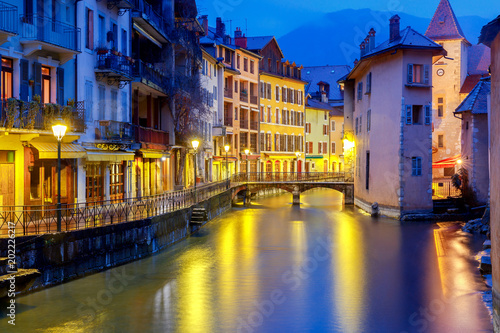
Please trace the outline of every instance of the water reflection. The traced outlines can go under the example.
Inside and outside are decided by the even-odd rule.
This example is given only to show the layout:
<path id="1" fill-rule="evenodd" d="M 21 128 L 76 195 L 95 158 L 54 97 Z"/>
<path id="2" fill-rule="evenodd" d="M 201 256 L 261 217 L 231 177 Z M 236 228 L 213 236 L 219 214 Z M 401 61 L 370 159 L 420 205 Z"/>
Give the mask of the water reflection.
<path id="1" fill-rule="evenodd" d="M 452 224 L 439 225 L 416 223 L 402 225 L 390 219 L 373 219 L 352 207 L 343 207 L 341 195 L 331 190 L 317 190 L 303 194 L 301 207 L 291 207 L 291 194 L 259 200 L 251 208 L 237 207 L 228 214 L 211 222 L 196 235 L 155 256 L 26 296 L 18 298 L 17 331 L 7 324 L 5 317 L 0 322 L 0 332 L 67 332 L 304 332 L 445 332 L 491 330 L 489 315 L 476 292 L 482 285 L 471 255 L 481 245 L 481 240 L 463 234 Z M 110 283 L 121 272 L 126 274 L 126 285 L 103 304 L 98 302 L 110 287 Z M 89 299 L 97 302 L 98 310 L 89 305 Z"/>

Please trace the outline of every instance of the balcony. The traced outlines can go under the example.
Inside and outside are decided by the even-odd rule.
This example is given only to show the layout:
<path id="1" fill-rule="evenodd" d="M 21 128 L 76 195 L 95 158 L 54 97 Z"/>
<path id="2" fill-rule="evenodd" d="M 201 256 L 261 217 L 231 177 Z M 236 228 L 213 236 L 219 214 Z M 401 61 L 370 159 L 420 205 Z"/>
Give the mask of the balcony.
<path id="1" fill-rule="evenodd" d="M 260 104 L 258 102 L 258 96 L 250 96 L 250 103 L 256 105 Z"/>
<path id="2" fill-rule="evenodd" d="M 65 63 L 69 60 L 74 58 L 75 54 L 80 53 L 80 29 L 72 25 L 55 20 L 51 18 L 37 15 L 21 15 L 22 26 L 21 35 L 21 43 L 24 47 L 24 57 L 29 56 L 38 51 L 42 51 L 57 54 L 61 63 Z"/>
<path id="3" fill-rule="evenodd" d="M 168 43 L 168 36 L 169 26 L 167 21 L 163 18 L 161 14 L 155 11 L 151 5 L 147 2 L 143 0 L 134 0 L 134 8 L 132 12 L 132 18 L 135 24 L 141 29 L 162 43 Z"/>
<path id="4" fill-rule="evenodd" d="M 218 125 L 214 125 L 212 129 L 212 136 L 215 137 L 225 137 L 227 134 L 227 128 L 224 126 L 220 124 Z"/>
<path id="5" fill-rule="evenodd" d="M 240 101 L 243 102 L 248 103 L 248 95 L 242 92 L 240 95 Z"/>
<path id="6" fill-rule="evenodd" d="M 109 84 L 113 84 L 116 82 L 120 82 L 120 85 L 123 82 L 132 81 L 133 78 L 131 68 L 131 61 L 116 52 L 104 49 L 98 49 L 96 53 L 97 60 L 96 69 L 95 67 L 96 78 L 98 81 L 102 80 L 106 78 Z"/>
<path id="7" fill-rule="evenodd" d="M 52 134 L 52 127 L 54 120 L 53 110 L 52 107 L 56 107 L 63 110 L 63 108 L 54 104 L 41 105 L 33 112 L 29 110 L 29 105 L 25 104 L 26 108 L 19 110 L 20 105 L 18 104 L 13 108 L 14 112 L 9 111 L 8 103 L 5 101 L 0 101 L 1 116 L 0 121 L 0 127 L 3 127 L 5 131 L 12 132 L 29 132 L 50 131 Z M 76 103 L 76 108 L 68 111 L 63 111 L 62 117 L 68 126 L 68 132 L 81 133 L 85 132 L 85 125 L 83 101 Z"/>
<path id="8" fill-rule="evenodd" d="M 95 141 L 104 141 L 121 143 L 124 142 L 134 142 L 134 127 L 129 123 L 122 122 L 111 120 L 96 120 L 94 124 L 95 124 Z"/>
<path id="9" fill-rule="evenodd" d="M 147 128 L 139 126 L 136 126 L 136 132 L 135 130 L 136 137 L 136 141 L 139 142 L 148 144 L 168 146 L 169 144 L 169 132 L 158 130 L 151 128 Z M 149 148 L 153 149 L 158 147 L 142 147 L 145 148 Z"/>
<path id="10" fill-rule="evenodd" d="M 240 120 L 240 129 L 248 129 L 248 121 L 246 119 L 242 118 Z"/>
<path id="11" fill-rule="evenodd" d="M 231 89 L 225 88 L 224 91 L 224 97 L 229 98 L 233 98 L 233 94 Z"/>
<path id="12" fill-rule="evenodd" d="M 133 75 L 135 79 L 134 82 L 142 84 L 166 95 L 168 91 L 169 85 L 169 80 L 165 73 L 152 65 L 144 62 L 140 60 L 136 60 L 133 67 Z"/>
<path id="13" fill-rule="evenodd" d="M 11 37 L 18 34 L 18 14 L 17 7 L 0 1 L 0 45 L 10 40 L 10 36 Z"/>
<path id="14" fill-rule="evenodd" d="M 134 6 L 132 2 L 133 1 L 123 0 L 107 0 L 107 8 L 110 9 L 117 8 L 120 10 L 132 9 Z"/>

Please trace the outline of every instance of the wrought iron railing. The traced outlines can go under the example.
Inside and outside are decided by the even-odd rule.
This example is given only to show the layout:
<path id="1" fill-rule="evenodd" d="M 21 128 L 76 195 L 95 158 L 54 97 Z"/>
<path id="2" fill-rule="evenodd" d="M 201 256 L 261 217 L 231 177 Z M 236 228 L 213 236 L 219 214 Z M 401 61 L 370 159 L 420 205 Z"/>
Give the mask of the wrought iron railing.
<path id="1" fill-rule="evenodd" d="M 151 64 L 147 64 L 141 60 L 136 60 L 133 69 L 133 73 L 134 77 L 143 78 L 153 83 L 166 92 L 169 86 L 169 81 L 167 76 L 160 70 L 156 68 Z"/>
<path id="2" fill-rule="evenodd" d="M 158 144 L 169 145 L 169 132 L 158 130 L 151 128 L 147 128 L 139 126 L 136 126 L 136 142 L 142 142 Z"/>
<path id="3" fill-rule="evenodd" d="M 240 101 L 247 103 L 248 103 L 248 95 L 243 93 L 241 93 L 240 96 Z"/>
<path id="4" fill-rule="evenodd" d="M 51 18 L 34 14 L 36 15 L 21 15 L 22 29 L 21 37 L 25 39 L 37 40 L 43 42 L 55 45 L 64 48 L 79 52 L 80 50 L 80 40 L 81 30 L 75 26 L 55 20 Z"/>
<path id="5" fill-rule="evenodd" d="M 38 131 L 43 130 L 52 132 L 52 127 L 55 117 L 53 114 L 44 112 L 45 105 L 41 104 L 31 120 L 30 119 L 29 103 L 26 103 L 24 110 L 20 111 L 20 106 L 18 105 L 15 109 L 15 114 L 12 125 L 10 128 L 15 130 L 19 129 L 30 130 L 34 130 Z M 64 117 L 63 119 L 68 127 L 68 132 L 76 132 L 81 133 L 85 132 L 85 123 L 84 116 L 83 101 L 76 103 L 76 108 Z M 7 102 L 0 100 L 0 127 L 8 127 L 9 120 L 7 114 Z M 58 109 L 62 110 L 64 108 L 60 105 Z"/>
<path id="6" fill-rule="evenodd" d="M 248 120 L 245 119 L 245 117 L 240 117 L 240 128 L 243 129 L 248 129 L 248 122 L 249 124 Z"/>
<path id="7" fill-rule="evenodd" d="M 258 126 L 259 122 L 255 121 L 250 121 L 250 129 L 253 130 L 258 130 Z"/>
<path id="8" fill-rule="evenodd" d="M 150 22 L 154 27 L 157 30 L 161 33 L 166 37 L 168 37 L 169 25 L 167 21 L 163 17 L 160 13 L 156 12 L 151 5 L 147 2 L 143 0 L 134 0 L 134 7 L 133 12 L 143 14 L 147 17 Z"/>
<path id="9" fill-rule="evenodd" d="M 5 31 L 9 33 L 16 34 L 18 33 L 18 11 L 16 6 L 0 1 L 0 30 Z"/>
<path id="10" fill-rule="evenodd" d="M 109 201 L 105 201 L 86 203 L 63 204 L 61 209 L 62 221 L 61 227 L 62 231 L 67 231 L 98 227 L 112 224 L 140 220 L 189 207 L 227 190 L 229 186 L 228 180 L 197 187 L 196 191 L 190 189 L 166 193 L 152 196 Z M 0 206 L 0 236 L 7 237 L 9 229 L 15 228 L 16 235 L 29 235 L 49 233 L 57 231 L 57 209 L 52 206 Z"/>
<path id="11" fill-rule="evenodd" d="M 351 173 L 341 172 L 251 172 L 247 175 L 244 171 L 243 173 L 239 173 L 232 176 L 231 181 L 235 183 L 248 182 L 353 182 L 353 178 Z"/>
<path id="12" fill-rule="evenodd" d="M 100 70 L 107 70 L 111 71 L 124 75 L 128 77 L 132 77 L 131 62 L 121 55 L 116 54 L 109 50 L 97 50 L 97 63 L 96 68 Z"/>
<path id="13" fill-rule="evenodd" d="M 224 97 L 228 98 L 232 98 L 233 97 L 232 90 L 227 88 L 225 88 L 224 91 Z"/>
<path id="14" fill-rule="evenodd" d="M 97 120 L 94 122 L 95 126 L 95 140 L 109 141 L 118 142 L 130 142 L 134 141 L 134 126 L 129 123 L 111 120 Z"/>
<path id="15" fill-rule="evenodd" d="M 250 103 L 253 104 L 258 105 L 258 96 L 250 96 Z"/>
<path id="16" fill-rule="evenodd" d="M 229 114 L 225 114 L 224 119 L 224 126 L 228 126 L 232 127 L 233 125 L 233 119 Z"/>
<path id="17" fill-rule="evenodd" d="M 434 198 L 440 198 L 457 197 L 461 195 L 461 191 L 453 186 L 453 185 L 450 179 L 443 179 L 441 180 L 437 180 L 433 181 L 432 186 L 432 194 Z"/>

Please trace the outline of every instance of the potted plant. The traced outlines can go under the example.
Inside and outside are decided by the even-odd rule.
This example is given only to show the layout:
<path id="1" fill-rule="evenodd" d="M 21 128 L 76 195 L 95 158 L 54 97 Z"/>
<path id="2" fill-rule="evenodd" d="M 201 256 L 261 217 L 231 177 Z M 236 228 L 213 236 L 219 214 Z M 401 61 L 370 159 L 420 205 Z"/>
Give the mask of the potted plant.
<path id="1" fill-rule="evenodd" d="M 73 113 L 74 115 L 75 106 L 74 108 L 75 103 L 73 99 L 69 99 L 67 105 L 62 108 L 62 112 L 61 115 L 67 126 L 70 128 L 72 127 Z"/>
<path id="2" fill-rule="evenodd" d="M 7 106 L 5 124 L 5 128 L 10 130 L 13 126 L 16 118 L 16 114 L 18 110 L 18 103 L 17 99 L 13 98 L 9 98 L 7 101 Z"/>
<path id="3" fill-rule="evenodd" d="M 106 54 L 108 53 L 108 49 L 106 47 L 102 46 L 98 46 L 95 50 L 97 53 L 98 54 Z"/>
<path id="4" fill-rule="evenodd" d="M 34 95 L 32 101 L 31 100 L 29 104 L 28 113 L 26 119 L 26 128 L 31 130 L 34 129 L 36 115 L 37 115 L 40 108 L 41 97 L 38 95 Z"/>

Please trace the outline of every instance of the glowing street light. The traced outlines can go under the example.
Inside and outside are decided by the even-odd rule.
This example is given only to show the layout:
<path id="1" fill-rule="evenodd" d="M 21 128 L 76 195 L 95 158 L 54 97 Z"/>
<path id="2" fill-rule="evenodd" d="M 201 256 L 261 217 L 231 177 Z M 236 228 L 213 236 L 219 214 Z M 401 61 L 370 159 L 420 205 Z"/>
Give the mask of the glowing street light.
<path id="1" fill-rule="evenodd" d="M 53 133 L 56 138 L 57 138 L 58 142 L 58 162 L 57 166 L 58 174 L 58 185 L 57 192 L 58 190 L 57 197 L 58 195 L 57 204 L 57 231 L 61 233 L 61 141 L 64 136 L 66 132 L 67 128 L 62 119 L 59 117 L 57 117 L 55 123 L 52 127 Z"/>
<path id="2" fill-rule="evenodd" d="M 344 151 L 347 151 L 355 147 L 355 146 L 354 142 L 347 140 L 349 139 L 344 139 L 343 142 L 344 147 Z"/>

